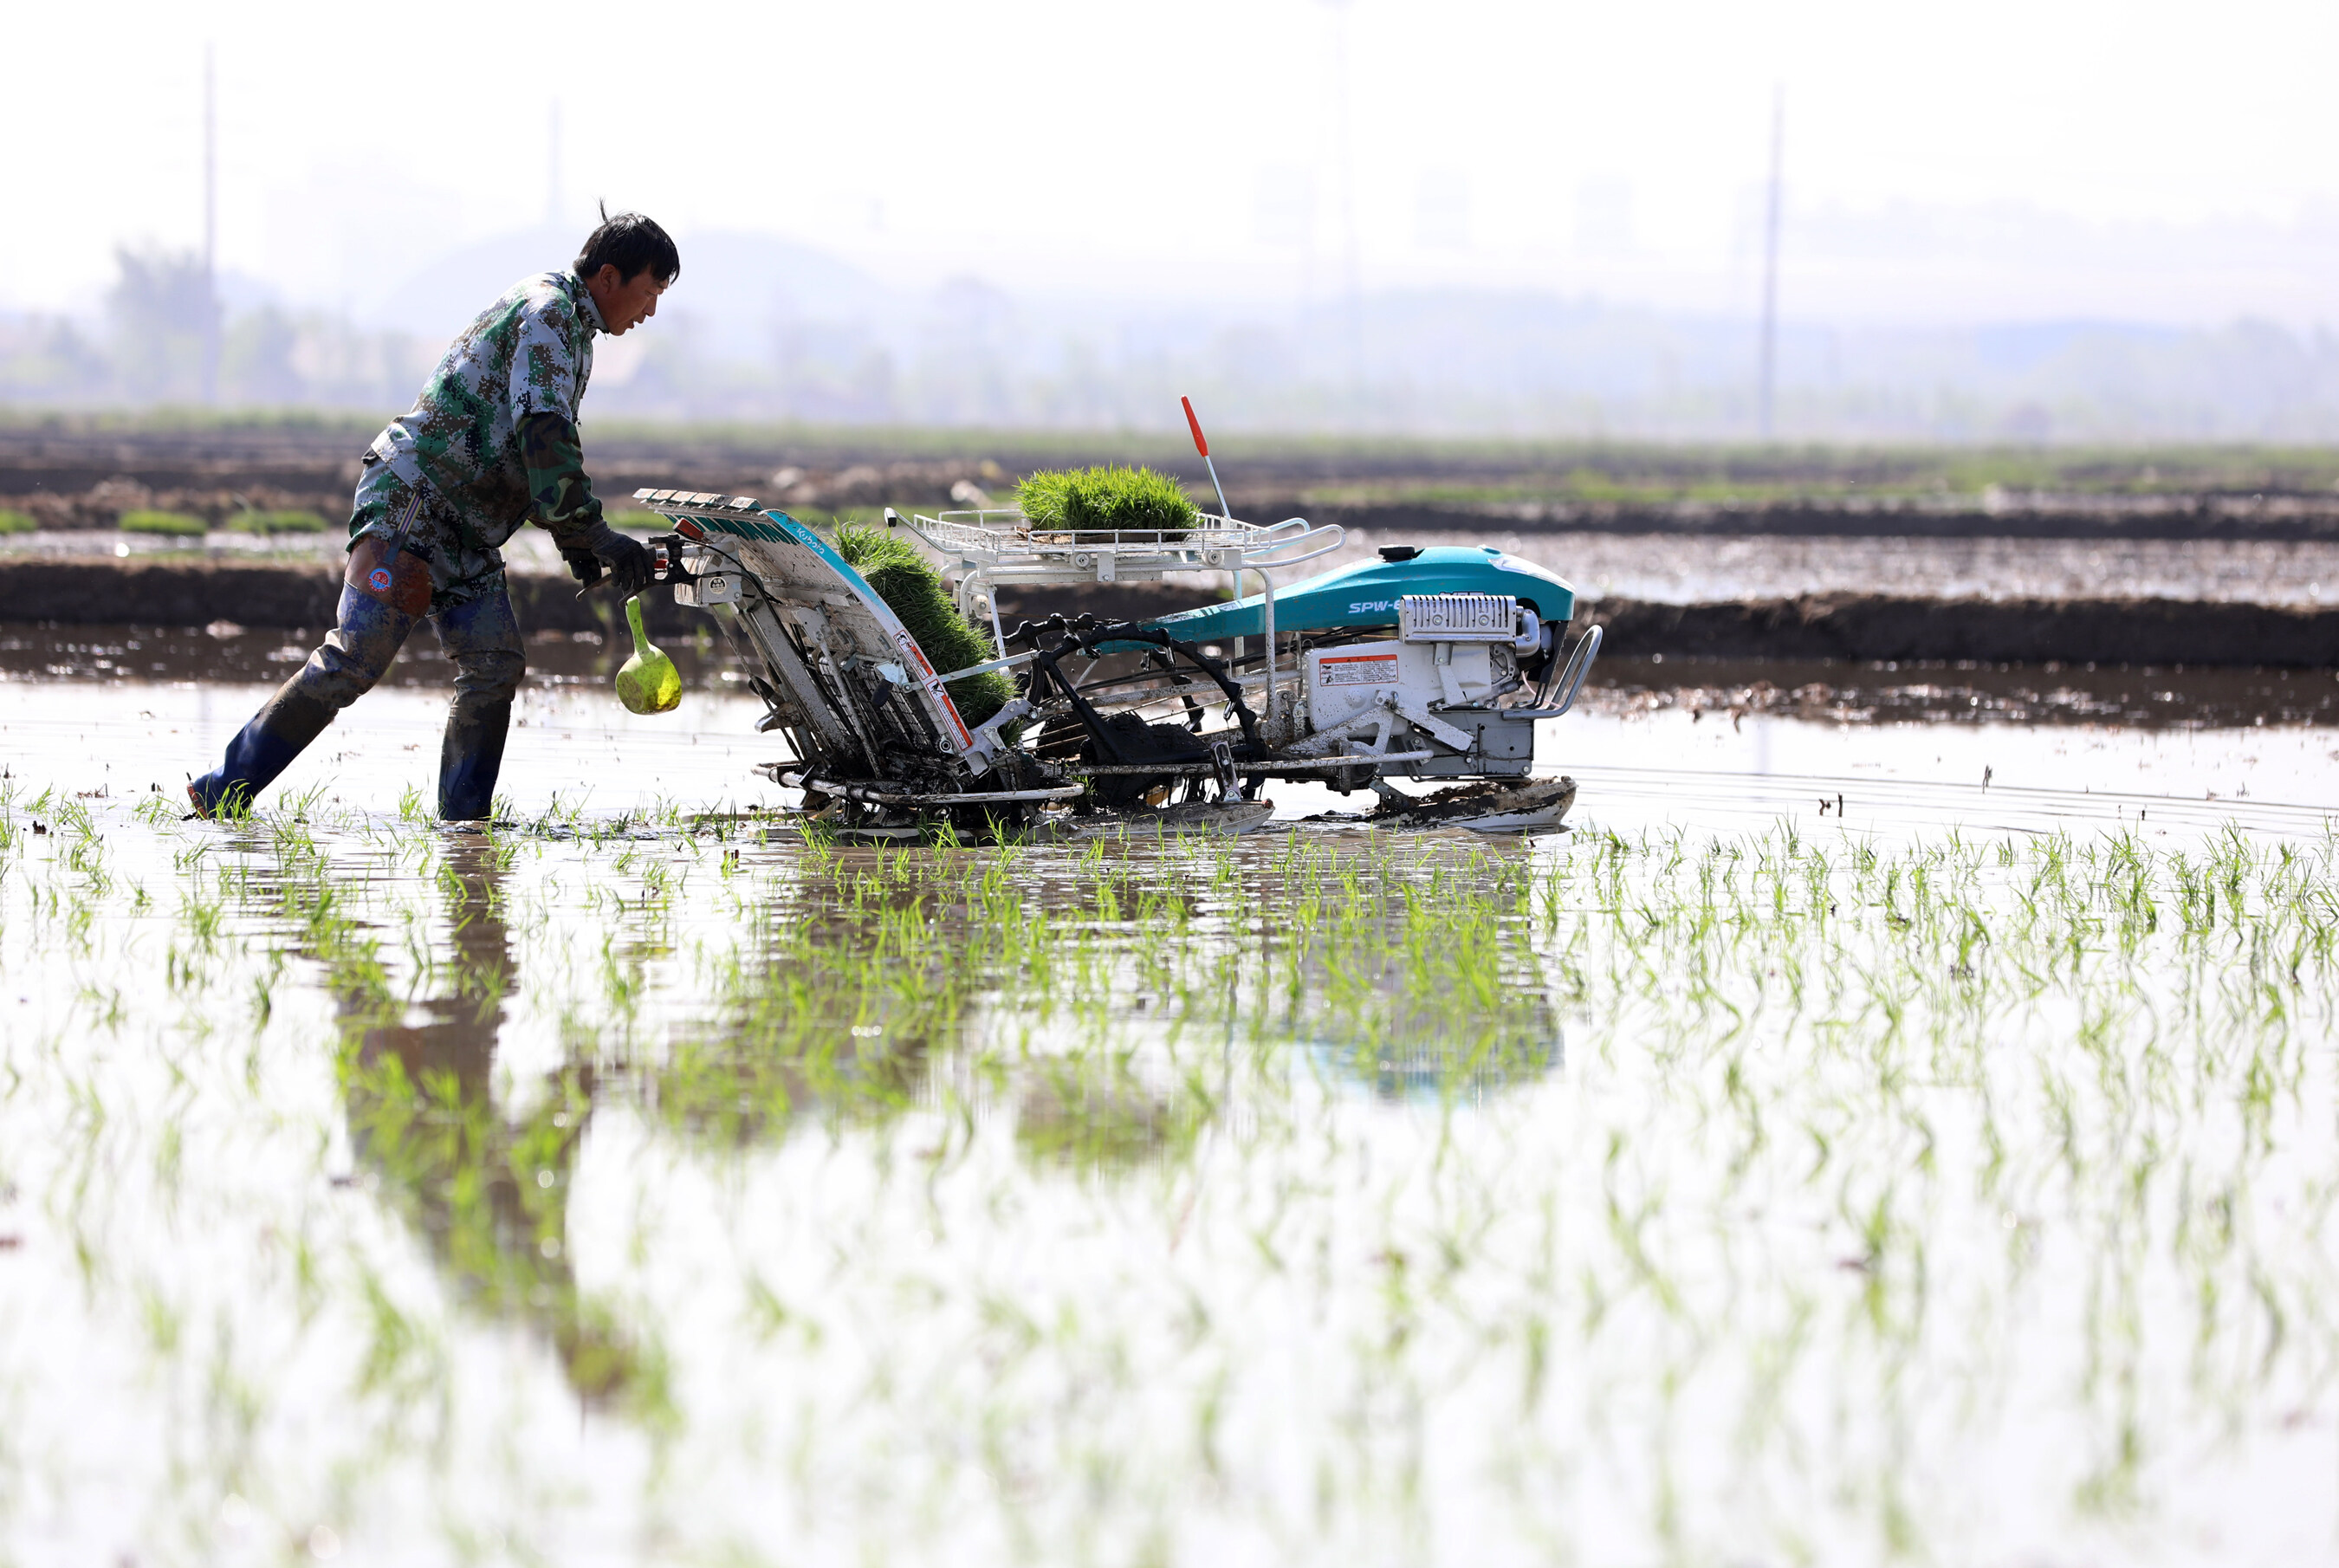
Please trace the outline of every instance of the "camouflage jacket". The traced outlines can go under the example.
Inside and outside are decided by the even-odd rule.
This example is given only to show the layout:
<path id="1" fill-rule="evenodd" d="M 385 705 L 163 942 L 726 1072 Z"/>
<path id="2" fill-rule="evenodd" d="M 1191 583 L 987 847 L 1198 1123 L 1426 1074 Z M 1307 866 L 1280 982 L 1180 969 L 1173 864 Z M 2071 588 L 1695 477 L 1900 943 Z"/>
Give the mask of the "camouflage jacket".
<path id="1" fill-rule="evenodd" d="M 573 429 L 592 367 L 594 336 L 605 324 L 584 283 L 572 270 L 531 275 L 508 291 L 459 334 L 429 380 L 411 410 L 388 425 L 371 449 L 395 478 L 425 490 L 471 549 L 494 549 L 527 521 L 535 506 L 519 433 L 521 422 L 533 414 L 558 414 Z"/>

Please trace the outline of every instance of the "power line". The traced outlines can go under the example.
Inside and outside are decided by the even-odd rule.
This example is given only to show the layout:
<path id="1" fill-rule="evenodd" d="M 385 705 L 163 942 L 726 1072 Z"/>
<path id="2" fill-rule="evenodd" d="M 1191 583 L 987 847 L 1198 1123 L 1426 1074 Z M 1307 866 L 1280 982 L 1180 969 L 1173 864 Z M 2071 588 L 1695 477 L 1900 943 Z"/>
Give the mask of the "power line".
<path id="1" fill-rule="evenodd" d="M 1361 401 L 1364 365 L 1360 264 L 1355 190 L 1348 63 L 1347 15 L 1350 0 L 1325 0 L 1332 13 L 1332 87 L 1334 97 L 1335 167 L 1341 241 L 1342 309 L 1350 396 Z"/>
<path id="2" fill-rule="evenodd" d="M 202 258 L 203 301 L 201 398 L 206 405 L 217 402 L 221 350 L 221 310 L 217 283 L 216 253 L 217 222 L 217 126 L 214 53 L 212 44 L 206 43 L 203 64 L 203 228 Z"/>
<path id="3" fill-rule="evenodd" d="M 1765 251 L 1759 367 L 1759 435 L 1765 442 L 1772 439 L 1776 371 L 1776 319 L 1778 257 L 1781 221 L 1783 139 L 1783 85 L 1774 86 L 1774 91 L 1765 232 Z"/>

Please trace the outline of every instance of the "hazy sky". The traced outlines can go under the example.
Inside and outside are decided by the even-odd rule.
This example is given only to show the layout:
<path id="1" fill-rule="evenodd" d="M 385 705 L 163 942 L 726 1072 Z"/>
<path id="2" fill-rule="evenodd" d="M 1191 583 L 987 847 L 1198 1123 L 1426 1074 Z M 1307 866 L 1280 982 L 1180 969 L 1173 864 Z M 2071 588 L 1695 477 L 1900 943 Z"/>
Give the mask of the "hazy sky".
<path id="1" fill-rule="evenodd" d="M 2320 4 L 1647 4 L 1253 0 L 1164 5 L 504 4 L 407 0 L 396 5 L 140 4 L 15 8 L 0 118 L 16 244 L 0 263 L 0 306 L 88 306 L 110 278 L 114 244 L 199 242 L 202 51 L 217 52 L 222 264 L 309 300 L 359 308 L 456 244 L 542 221 L 549 201 L 551 113 L 558 103 L 561 219 L 580 225 L 592 196 L 651 212 L 684 240 L 707 229 L 769 231 L 824 246 L 903 283 L 973 272 L 1010 289 L 1157 298 L 1279 300 L 1335 294 L 1353 261 L 1362 285 L 1529 286 L 1714 310 L 1750 300 L 1774 85 L 1785 90 L 1790 313 L 1974 317 L 2101 311 L 2182 321 L 2256 310 L 2295 321 L 2339 313 L 2339 98 L 2326 80 L 2339 48 L 2339 7 Z"/>

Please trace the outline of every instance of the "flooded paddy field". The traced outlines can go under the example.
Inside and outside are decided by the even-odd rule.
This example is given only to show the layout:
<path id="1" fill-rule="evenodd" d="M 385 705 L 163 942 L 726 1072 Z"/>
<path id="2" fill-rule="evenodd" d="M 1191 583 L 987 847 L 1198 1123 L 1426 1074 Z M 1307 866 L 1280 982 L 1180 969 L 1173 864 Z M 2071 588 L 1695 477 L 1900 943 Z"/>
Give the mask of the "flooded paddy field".
<path id="1" fill-rule="evenodd" d="M 879 851 L 807 840 L 753 765 L 773 754 L 709 656 L 677 715 L 634 719 L 606 695 L 614 647 L 543 640 L 506 764 L 507 816 L 483 833 L 428 821 L 444 672 L 420 658 L 350 712 L 244 823 L 183 822 L 179 793 L 285 669 L 281 636 L 12 628 L 0 672 L 0 1540 L 19 1563 L 2309 1562 L 2339 1557 L 2339 1263 L 2333 1252 L 2339 745 L 2316 676 L 1616 663 L 1541 761 L 1582 781 L 1577 832 L 1524 843 L 1308 826 L 1338 795 L 1278 784 L 1283 828 L 1248 839 Z"/>
<path id="2" fill-rule="evenodd" d="M 1351 527 L 1340 547 L 1309 569 L 1367 562 L 1388 545 L 1492 545 L 1561 571 L 1591 600 L 1623 598 L 1665 603 L 1704 603 L 1825 593 L 1879 593 L 1979 599 L 2160 597 L 2189 601 L 2304 606 L 2339 603 L 2339 543 L 2331 540 L 2077 538 L 2004 537 L 1716 536 L 1687 547 L 1678 535 L 1528 528 L 1495 518 L 1473 529 Z"/>
<path id="3" fill-rule="evenodd" d="M 2048 537 L 1725 536 L 1701 538 L 1689 549 L 1676 534 L 1522 527 L 1514 519 L 1492 518 L 1473 526 L 1351 526 L 1338 548 L 1309 563 L 1302 575 L 1373 561 L 1385 545 L 1495 547 L 1560 570 L 1591 600 L 1623 598 L 1664 603 L 1705 603 L 1843 592 L 1988 599 L 2088 599 L 2134 597 L 2307 606 L 2339 603 L 2339 540 L 2241 538 L 2070 538 Z M 101 559 L 157 564 L 228 562 L 340 568 L 347 539 L 339 525 L 315 534 L 270 537 L 217 530 L 198 542 L 98 529 L 0 535 L 0 561 Z M 532 528 L 516 534 L 504 551 L 521 572 L 559 577 L 565 570 L 547 535 Z"/>

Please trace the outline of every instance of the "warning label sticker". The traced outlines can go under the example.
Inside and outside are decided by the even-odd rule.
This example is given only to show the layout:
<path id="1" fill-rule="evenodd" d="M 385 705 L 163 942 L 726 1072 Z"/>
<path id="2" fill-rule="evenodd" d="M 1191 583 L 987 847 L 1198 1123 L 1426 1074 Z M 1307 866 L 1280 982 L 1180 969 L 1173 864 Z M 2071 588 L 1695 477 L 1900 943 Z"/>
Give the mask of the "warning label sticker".
<path id="1" fill-rule="evenodd" d="M 1319 666 L 1319 685 L 1328 687 L 1383 685 L 1396 685 L 1398 681 L 1398 656 L 1393 653 L 1322 658 Z"/>

